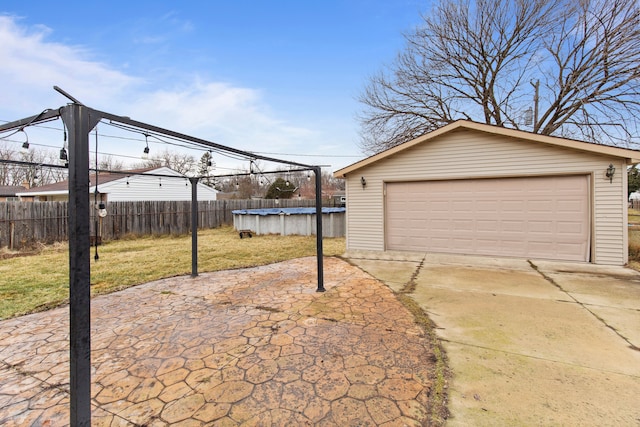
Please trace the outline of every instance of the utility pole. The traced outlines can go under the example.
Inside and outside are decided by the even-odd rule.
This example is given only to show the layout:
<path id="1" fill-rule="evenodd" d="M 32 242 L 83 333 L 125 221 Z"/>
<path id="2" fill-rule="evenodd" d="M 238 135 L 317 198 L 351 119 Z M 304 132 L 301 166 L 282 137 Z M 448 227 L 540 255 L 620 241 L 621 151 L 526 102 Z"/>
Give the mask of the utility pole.
<path id="1" fill-rule="evenodd" d="M 534 88 L 534 113 L 533 132 L 536 133 L 539 127 L 538 122 L 538 116 L 539 112 L 538 108 L 539 100 L 539 80 L 536 80 L 535 83 L 532 81 L 530 83 Z"/>

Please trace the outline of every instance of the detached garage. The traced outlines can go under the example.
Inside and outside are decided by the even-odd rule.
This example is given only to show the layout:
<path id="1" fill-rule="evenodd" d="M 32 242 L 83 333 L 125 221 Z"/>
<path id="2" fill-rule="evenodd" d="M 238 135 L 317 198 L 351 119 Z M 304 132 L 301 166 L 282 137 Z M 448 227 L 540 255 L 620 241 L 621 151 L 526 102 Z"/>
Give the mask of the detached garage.
<path id="1" fill-rule="evenodd" d="M 334 176 L 346 179 L 347 221 L 347 250 L 434 252 L 561 260 L 623 266 L 628 261 L 627 206 L 627 166 L 640 161 L 639 151 L 546 136 L 465 121 L 457 121 L 436 131 L 368 158 L 335 172 Z"/>

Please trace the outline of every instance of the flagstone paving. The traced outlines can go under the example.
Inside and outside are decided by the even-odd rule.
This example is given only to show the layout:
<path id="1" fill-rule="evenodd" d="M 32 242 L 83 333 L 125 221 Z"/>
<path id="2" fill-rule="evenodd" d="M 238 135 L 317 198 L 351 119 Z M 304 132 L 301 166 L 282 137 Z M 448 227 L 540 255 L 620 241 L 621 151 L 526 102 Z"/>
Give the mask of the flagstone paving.
<path id="1" fill-rule="evenodd" d="M 335 258 L 325 258 L 325 293 L 316 293 L 316 258 L 302 258 L 268 266 L 165 279 L 92 299 L 92 426 L 145 425 L 149 426 L 260 425 L 383 426 L 419 426 L 427 420 L 433 356 L 426 336 L 389 288 L 354 266 Z M 0 426 L 63 426 L 69 423 L 68 307 L 0 322 Z"/>

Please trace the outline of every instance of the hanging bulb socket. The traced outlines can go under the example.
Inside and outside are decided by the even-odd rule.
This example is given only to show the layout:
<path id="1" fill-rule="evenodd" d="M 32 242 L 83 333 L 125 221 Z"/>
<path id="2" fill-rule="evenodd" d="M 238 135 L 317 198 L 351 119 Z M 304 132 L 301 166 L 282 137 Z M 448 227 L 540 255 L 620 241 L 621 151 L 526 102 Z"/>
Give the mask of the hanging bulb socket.
<path id="1" fill-rule="evenodd" d="M 24 133 L 25 137 L 26 138 L 21 147 L 21 152 L 24 154 L 28 153 L 29 147 L 30 147 L 28 135 L 25 131 L 24 128 L 19 129 L 19 131 L 23 133 Z"/>
<path id="2" fill-rule="evenodd" d="M 107 212 L 105 203 L 104 202 L 100 202 L 97 207 L 98 211 L 98 216 L 101 218 L 103 218 L 107 216 Z"/>
<path id="3" fill-rule="evenodd" d="M 143 150 L 142 158 L 146 160 L 149 156 L 148 157 L 149 153 L 148 138 L 149 135 L 148 134 L 144 134 L 145 138 L 145 141 L 146 145 L 144 149 Z"/>
<path id="4" fill-rule="evenodd" d="M 212 167 L 212 153 L 210 149 L 208 152 L 207 162 L 207 166 L 208 168 Z"/>

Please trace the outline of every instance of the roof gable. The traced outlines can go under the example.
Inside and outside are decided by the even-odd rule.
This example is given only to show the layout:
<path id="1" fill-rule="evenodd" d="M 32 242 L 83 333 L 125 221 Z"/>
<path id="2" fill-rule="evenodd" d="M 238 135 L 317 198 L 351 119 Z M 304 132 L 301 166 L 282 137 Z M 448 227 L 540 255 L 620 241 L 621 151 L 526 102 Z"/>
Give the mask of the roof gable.
<path id="1" fill-rule="evenodd" d="M 459 131 L 474 131 L 527 141 L 552 146 L 561 147 L 580 151 L 625 159 L 627 164 L 640 163 L 640 151 L 557 137 L 536 134 L 528 132 L 463 120 L 459 120 L 422 136 L 371 156 L 334 172 L 334 177 L 344 177 L 348 174 L 421 144 L 426 143 L 448 133 Z"/>

